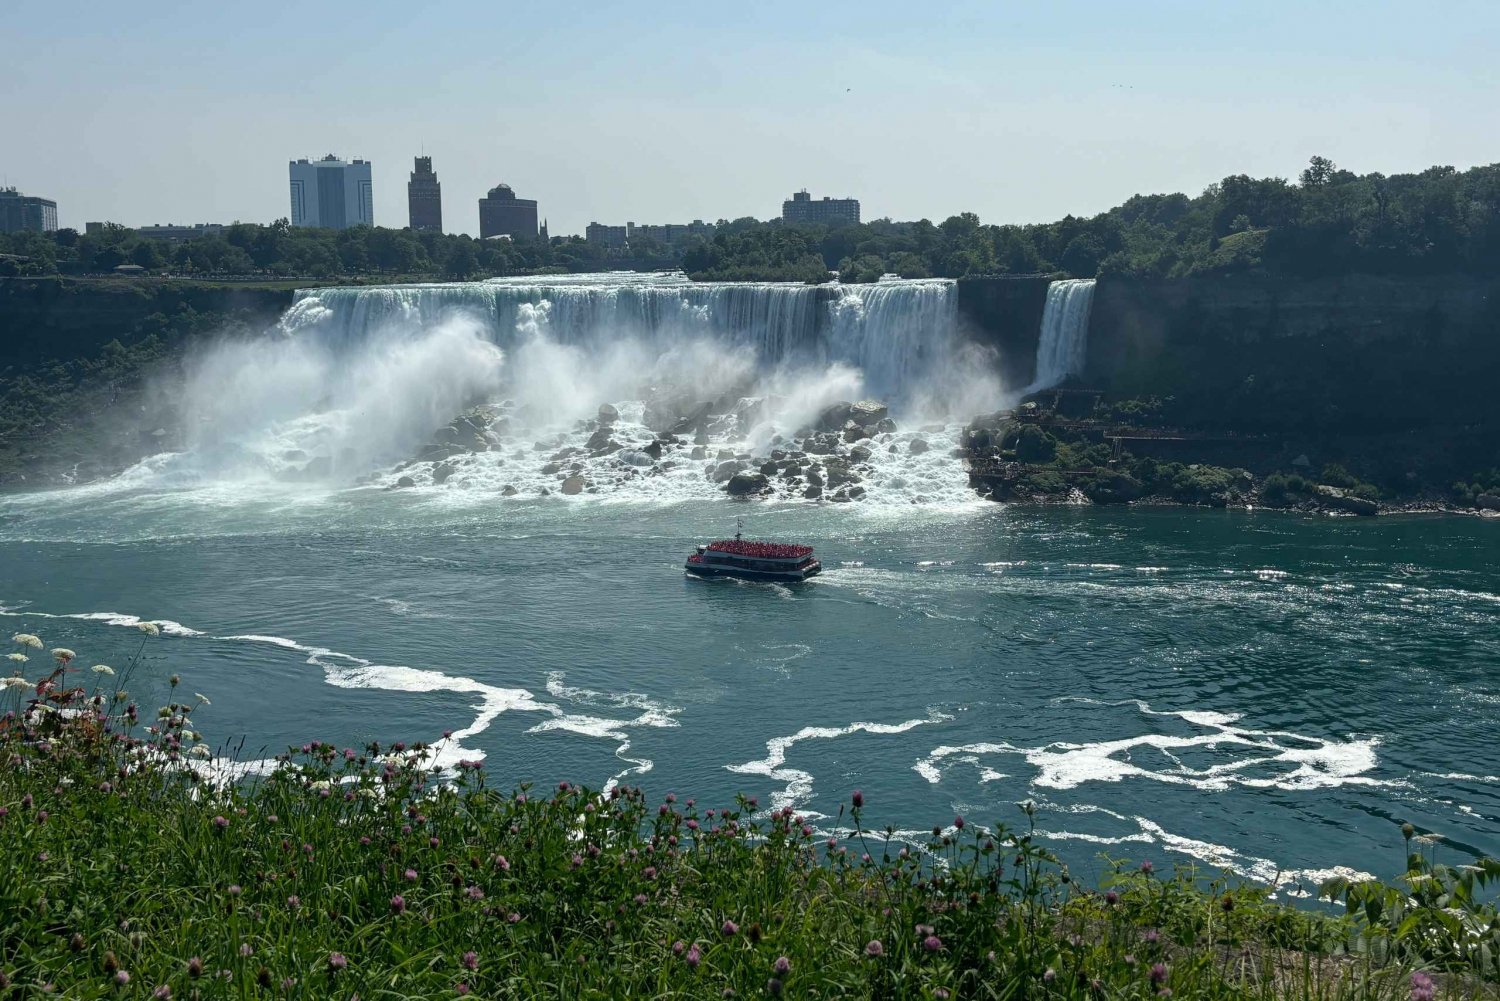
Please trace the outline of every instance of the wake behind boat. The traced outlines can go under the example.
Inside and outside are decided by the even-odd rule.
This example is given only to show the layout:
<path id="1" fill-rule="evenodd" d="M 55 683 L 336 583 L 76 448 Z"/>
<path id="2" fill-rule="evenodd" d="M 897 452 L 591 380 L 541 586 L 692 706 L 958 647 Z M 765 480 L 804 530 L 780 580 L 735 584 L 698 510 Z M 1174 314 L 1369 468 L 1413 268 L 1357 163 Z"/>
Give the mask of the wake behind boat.
<path id="1" fill-rule="evenodd" d="M 745 540 L 738 531 L 734 538 L 697 546 L 695 552 L 688 557 L 685 566 L 686 572 L 703 577 L 727 576 L 753 580 L 784 581 L 801 581 L 821 572 L 821 564 L 813 555 L 813 546 Z"/>

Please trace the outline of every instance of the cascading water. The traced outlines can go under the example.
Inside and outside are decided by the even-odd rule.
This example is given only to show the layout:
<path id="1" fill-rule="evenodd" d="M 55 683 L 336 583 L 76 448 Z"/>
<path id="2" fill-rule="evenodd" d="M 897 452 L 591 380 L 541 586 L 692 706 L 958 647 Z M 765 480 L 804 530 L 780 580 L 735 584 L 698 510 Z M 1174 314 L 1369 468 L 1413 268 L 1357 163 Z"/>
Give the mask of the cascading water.
<path id="1" fill-rule="evenodd" d="M 993 371 L 958 335 L 955 284 L 945 280 L 890 280 L 872 284 L 693 283 L 681 275 L 619 273 L 426 285 L 303 290 L 279 323 L 279 336 L 217 347 L 194 361 L 181 396 L 189 449 L 161 465 L 184 479 L 291 479 L 390 486 L 460 486 L 524 496 L 635 491 L 662 498 L 722 494 L 732 470 L 767 477 L 766 494 L 815 498 L 825 477 L 834 500 L 859 499 L 881 488 L 906 501 L 969 498 L 962 466 L 951 458 L 959 425 L 926 422 L 995 408 L 1000 398 Z M 867 427 L 851 430 L 823 415 L 831 403 L 869 397 L 887 404 L 900 424 L 866 415 Z M 821 448 L 790 472 L 782 455 L 799 455 Z M 442 423 L 467 410 L 469 423 Z"/>
<path id="2" fill-rule="evenodd" d="M 1048 286 L 1037 353 L 1035 379 L 1025 392 L 1033 392 L 1059 385 L 1069 376 L 1081 373 L 1085 364 L 1089 320 L 1095 284 L 1095 279 L 1067 279 L 1054 281 Z"/>

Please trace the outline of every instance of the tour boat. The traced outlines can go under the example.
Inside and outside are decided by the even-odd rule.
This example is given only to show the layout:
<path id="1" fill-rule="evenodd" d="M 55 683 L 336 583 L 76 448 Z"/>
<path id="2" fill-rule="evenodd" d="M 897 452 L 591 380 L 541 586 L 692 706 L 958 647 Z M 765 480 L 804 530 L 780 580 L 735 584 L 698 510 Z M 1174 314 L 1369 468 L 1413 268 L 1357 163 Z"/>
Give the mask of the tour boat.
<path id="1" fill-rule="evenodd" d="M 686 572 L 703 577 L 729 576 L 752 580 L 783 581 L 801 581 L 821 572 L 821 563 L 813 557 L 813 547 L 800 545 L 745 540 L 738 531 L 734 538 L 697 546 L 695 552 L 688 556 L 685 566 Z"/>

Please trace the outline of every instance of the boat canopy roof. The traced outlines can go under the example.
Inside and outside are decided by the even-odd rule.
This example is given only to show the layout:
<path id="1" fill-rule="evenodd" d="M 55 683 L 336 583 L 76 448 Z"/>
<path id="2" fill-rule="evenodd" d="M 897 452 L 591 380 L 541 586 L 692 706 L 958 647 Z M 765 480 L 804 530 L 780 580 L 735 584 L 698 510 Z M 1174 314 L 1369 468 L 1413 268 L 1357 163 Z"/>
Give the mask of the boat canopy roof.
<path id="1" fill-rule="evenodd" d="M 801 545 L 752 541 L 740 539 L 729 539 L 713 542 L 707 546 L 709 551 L 747 557 L 767 559 L 793 559 L 805 557 L 813 553 L 813 547 Z"/>

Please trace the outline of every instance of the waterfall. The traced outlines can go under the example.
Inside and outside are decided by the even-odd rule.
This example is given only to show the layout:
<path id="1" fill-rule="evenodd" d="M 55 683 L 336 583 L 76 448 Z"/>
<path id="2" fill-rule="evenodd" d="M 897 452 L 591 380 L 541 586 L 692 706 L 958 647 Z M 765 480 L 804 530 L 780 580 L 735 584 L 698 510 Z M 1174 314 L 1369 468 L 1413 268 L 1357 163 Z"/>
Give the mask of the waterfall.
<path id="1" fill-rule="evenodd" d="M 507 351 L 537 333 L 539 320 L 549 340 L 595 354 L 627 340 L 664 350 L 697 339 L 751 351 L 761 368 L 837 363 L 862 372 L 866 392 L 893 402 L 933 389 L 926 383 L 951 377 L 961 346 L 957 334 L 957 301 L 952 280 L 886 280 L 873 284 L 812 286 L 789 283 L 693 283 L 680 274 L 610 273 L 458 283 L 302 290 L 279 326 L 286 335 L 313 339 L 335 350 L 353 350 L 374 336 L 395 329 L 414 333 L 461 318 L 479 323 L 489 341 Z"/>
<path id="2" fill-rule="evenodd" d="M 1048 286 L 1036 359 L 1036 371 L 1033 383 L 1024 391 L 1029 393 L 1056 386 L 1068 377 L 1082 372 L 1086 357 L 1088 326 L 1095 283 L 1093 279 L 1056 280 Z"/>

